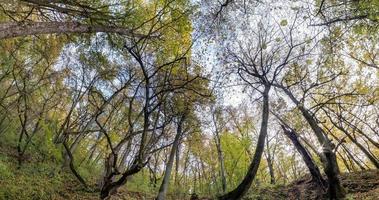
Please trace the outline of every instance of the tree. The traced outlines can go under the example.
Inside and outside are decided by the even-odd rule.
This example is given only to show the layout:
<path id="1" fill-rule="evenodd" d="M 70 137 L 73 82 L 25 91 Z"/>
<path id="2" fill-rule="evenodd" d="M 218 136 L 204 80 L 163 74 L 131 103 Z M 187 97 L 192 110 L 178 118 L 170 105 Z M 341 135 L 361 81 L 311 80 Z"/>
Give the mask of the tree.
<path id="1" fill-rule="evenodd" d="M 126 27 L 122 26 L 126 13 L 121 13 L 113 12 L 114 8 L 113 4 L 107 4 L 103 2 L 97 2 L 96 5 L 89 1 L 80 3 L 60 2 L 26 0 L 24 1 L 18 1 L 14 4 L 2 3 L 3 11 L 3 16 L 7 16 L 10 20 L 2 23 L 0 23 L 0 27 L 2 30 L 0 33 L 0 39 L 2 39 L 39 34 L 50 34 L 55 33 L 59 34 L 72 33 L 93 33 L 100 32 L 115 33 L 132 37 L 136 36 L 145 37 L 145 36 L 134 32 L 133 28 Z M 11 10 L 23 10 L 26 12 L 15 12 Z M 102 7 L 102 9 L 98 9 L 98 7 Z"/>
<path id="2" fill-rule="evenodd" d="M 322 190 L 323 190 L 327 187 L 326 182 L 322 176 L 318 167 L 314 162 L 308 151 L 306 149 L 301 143 L 298 138 L 299 134 L 295 132 L 295 130 L 290 127 L 289 126 L 286 122 L 278 116 L 279 115 L 274 114 L 280 122 L 284 133 L 291 141 L 297 150 L 301 155 L 309 171 L 312 176 L 312 181 L 316 182 L 320 188 Z"/>
<path id="3" fill-rule="evenodd" d="M 223 128 L 225 125 L 221 117 L 221 108 L 215 108 L 212 112 L 212 120 L 214 128 L 214 137 L 215 143 L 217 150 L 217 154 L 220 165 L 220 177 L 222 185 L 222 192 L 225 193 L 227 188 L 227 185 L 225 171 L 225 166 L 223 153 L 221 144 L 220 133 L 222 132 Z"/>
<path id="4" fill-rule="evenodd" d="M 253 32 L 256 43 L 252 42 L 247 44 L 247 46 L 241 43 L 239 45 L 239 52 L 230 51 L 232 61 L 234 62 L 231 66 L 236 67 L 235 71 L 249 89 L 250 87 L 260 93 L 263 99 L 262 106 L 262 111 L 261 126 L 256 149 L 247 173 L 245 177 L 238 187 L 230 192 L 220 197 L 220 199 L 240 199 L 247 191 L 252 183 L 257 172 L 264 149 L 267 134 L 269 114 L 269 92 L 274 82 L 280 74 L 283 69 L 293 60 L 297 58 L 298 55 L 294 56 L 292 51 L 301 45 L 303 43 L 295 44 L 292 37 L 292 33 L 295 23 L 295 21 L 290 28 L 287 43 L 281 45 L 279 40 L 274 41 L 277 33 L 273 27 L 266 27 L 261 23 L 258 24 L 260 29 L 258 33 Z M 285 34 L 281 35 L 285 38 Z"/>

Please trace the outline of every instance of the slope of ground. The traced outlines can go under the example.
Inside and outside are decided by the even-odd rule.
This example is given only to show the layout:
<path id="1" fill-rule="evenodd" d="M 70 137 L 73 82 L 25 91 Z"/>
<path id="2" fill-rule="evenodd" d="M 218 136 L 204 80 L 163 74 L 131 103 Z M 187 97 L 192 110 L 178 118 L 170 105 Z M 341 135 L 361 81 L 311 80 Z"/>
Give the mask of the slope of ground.
<path id="1" fill-rule="evenodd" d="M 95 193 L 85 190 L 75 179 L 71 174 L 62 171 L 60 165 L 53 161 L 55 159 L 46 158 L 44 161 L 30 155 L 25 155 L 22 166 L 19 166 L 17 160 L 17 153 L 15 149 L 8 146 L 0 145 L 0 200 L 23 200 L 27 199 L 34 200 L 51 200 L 80 199 L 85 200 L 96 199 L 98 195 Z"/>
<path id="2" fill-rule="evenodd" d="M 0 145 L 0 200 L 22 200 L 27 199 L 34 200 L 64 200 L 68 199 L 77 200 L 89 200 L 98 199 L 98 193 L 84 189 L 70 173 L 62 172 L 60 165 L 52 160 L 46 159 L 42 161 L 31 156 L 24 160 L 24 164 L 18 169 L 16 149 Z M 246 200 L 260 199 L 275 200 L 283 199 L 294 200 L 303 200 L 322 199 L 322 192 L 317 189 L 313 183 L 309 181 L 309 177 L 305 177 L 286 186 L 279 186 L 271 188 L 252 188 Z M 379 170 L 370 170 L 358 172 L 342 174 L 341 177 L 343 185 L 347 192 L 347 200 L 379 200 Z M 127 191 L 122 187 L 119 192 L 110 198 L 113 200 L 147 200 L 154 199 L 155 193 L 148 194 L 143 192 L 135 192 Z M 170 194 L 168 199 L 210 199 L 208 198 L 191 198 L 189 194 L 185 197 L 175 197 Z"/>
<path id="3" fill-rule="evenodd" d="M 363 171 L 351 173 L 345 173 L 341 175 L 341 180 L 347 194 L 345 199 L 364 200 L 379 200 L 379 170 L 366 170 L 368 171 Z M 258 191 L 252 191 L 252 195 L 257 192 L 254 199 L 272 199 L 301 200 L 312 200 L 325 199 L 324 195 L 325 191 L 320 191 L 314 184 L 314 183 L 310 181 L 310 177 L 307 176 L 288 185 L 280 187 L 268 189 L 269 188 L 262 189 Z"/>

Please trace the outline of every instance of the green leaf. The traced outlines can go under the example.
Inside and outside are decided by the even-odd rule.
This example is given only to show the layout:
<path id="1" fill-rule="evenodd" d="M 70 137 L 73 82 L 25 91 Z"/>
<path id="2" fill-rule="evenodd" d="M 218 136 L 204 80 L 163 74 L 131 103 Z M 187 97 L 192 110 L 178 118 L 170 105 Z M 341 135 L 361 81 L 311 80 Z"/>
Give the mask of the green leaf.
<path id="1" fill-rule="evenodd" d="M 286 26 L 288 23 L 289 22 L 285 19 L 281 21 L 280 24 L 282 26 Z"/>

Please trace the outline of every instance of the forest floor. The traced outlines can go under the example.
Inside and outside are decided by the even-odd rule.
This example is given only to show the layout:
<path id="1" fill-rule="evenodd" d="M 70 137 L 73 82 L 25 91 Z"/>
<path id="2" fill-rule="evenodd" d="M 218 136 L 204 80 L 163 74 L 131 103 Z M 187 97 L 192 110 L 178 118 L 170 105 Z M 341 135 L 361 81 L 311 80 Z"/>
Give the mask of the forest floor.
<path id="1" fill-rule="evenodd" d="M 306 176 L 286 186 L 279 186 L 271 188 L 263 188 L 251 190 L 245 200 L 314 200 L 325 199 L 322 195 L 324 192 L 317 189 L 317 187 L 310 180 L 310 176 Z M 345 173 L 341 175 L 341 181 L 347 193 L 346 200 L 379 200 L 379 170 L 366 170 L 368 171 L 363 171 L 351 173 Z M 151 196 L 136 192 L 130 192 L 121 190 L 118 194 L 115 195 L 110 199 L 115 200 L 127 200 L 131 199 L 136 200 L 145 200 L 149 199 L 153 200 L 155 196 Z M 197 200 L 211 200 L 211 198 L 201 198 Z"/>
<path id="2" fill-rule="evenodd" d="M 51 161 L 46 160 L 42 162 L 33 159 L 25 160 L 23 165 L 18 169 L 14 150 L 0 145 L 0 200 L 22 200 L 27 199 L 50 200 L 64 200 L 68 199 L 77 200 L 89 200 L 98 199 L 98 192 L 84 190 L 70 173 L 66 173 L 60 172 L 60 166 Z M 286 186 L 276 186 L 264 188 L 252 188 L 245 200 L 278 200 L 282 199 L 291 200 L 303 200 L 322 199 L 322 191 L 317 190 L 313 183 L 309 181 L 311 178 L 306 176 Z M 347 193 L 346 200 L 379 200 L 379 170 L 370 170 L 351 173 L 346 173 L 341 175 L 341 181 Z M 156 194 L 149 194 L 138 192 L 127 191 L 122 187 L 119 192 L 112 196 L 111 200 L 153 200 Z M 180 199 L 188 199 L 191 197 L 183 198 L 175 198 L 170 195 L 170 200 Z M 210 198 L 199 198 L 202 200 L 210 200 Z"/>
<path id="3" fill-rule="evenodd" d="M 345 173 L 341 175 L 341 181 L 347 193 L 346 198 L 348 200 L 379 200 L 379 170 L 366 170 L 368 171 L 363 171 L 351 173 Z M 324 199 L 322 195 L 325 192 L 318 190 L 314 183 L 310 181 L 310 177 L 306 176 L 286 186 L 281 186 L 274 188 L 265 188 L 250 192 L 253 193 L 258 192 L 254 199 L 270 199 L 303 200 Z"/>

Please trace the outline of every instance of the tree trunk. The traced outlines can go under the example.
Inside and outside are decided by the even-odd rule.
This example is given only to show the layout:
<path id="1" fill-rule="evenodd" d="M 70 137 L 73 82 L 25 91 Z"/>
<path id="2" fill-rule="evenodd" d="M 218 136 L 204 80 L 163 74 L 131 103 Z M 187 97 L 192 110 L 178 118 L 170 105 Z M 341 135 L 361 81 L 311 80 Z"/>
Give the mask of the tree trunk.
<path id="1" fill-rule="evenodd" d="M 348 172 L 350 173 L 354 171 L 355 170 L 351 169 L 348 162 L 341 153 L 337 151 L 337 155 L 338 154 L 340 158 L 343 162 Z"/>
<path id="2" fill-rule="evenodd" d="M 268 169 L 269 169 L 270 179 L 270 184 L 274 184 L 276 183 L 275 178 L 274 170 L 273 165 L 273 163 L 270 157 L 267 157 Z"/>
<path id="3" fill-rule="evenodd" d="M 323 149 L 322 156 L 322 161 L 324 165 L 324 171 L 328 178 L 328 194 L 330 199 L 339 199 L 344 198 L 345 192 L 340 182 L 339 177 L 339 170 L 335 153 L 333 150 L 334 146 L 330 140 L 328 139 L 323 130 L 319 127 L 317 122 L 312 115 L 295 97 L 290 90 L 282 86 L 279 86 L 287 95 L 293 102 L 301 112 L 303 116 L 306 120 L 315 134 L 317 138 Z"/>
<path id="4" fill-rule="evenodd" d="M 312 176 L 313 181 L 314 181 L 323 189 L 327 188 L 326 187 L 326 182 L 323 178 L 317 165 L 314 163 L 312 158 L 308 152 L 298 139 L 298 135 L 294 130 L 289 128 L 282 125 L 282 130 L 283 128 L 284 133 L 291 141 L 295 147 L 302 157 L 309 171 Z"/>
<path id="5" fill-rule="evenodd" d="M 270 177 L 270 184 L 275 184 L 276 180 L 275 182 L 275 177 L 273 165 L 273 162 L 272 158 L 273 158 L 270 151 L 269 144 L 269 140 L 267 136 L 266 139 L 266 150 L 267 154 L 266 159 L 269 171 Z"/>
<path id="6" fill-rule="evenodd" d="M 346 129 L 342 127 L 342 125 L 340 126 L 332 120 L 332 119 L 329 115 L 329 118 L 331 122 L 335 127 L 341 131 L 357 146 L 366 156 L 377 169 L 379 169 L 379 162 L 371 153 L 367 151 L 365 147 L 361 144 L 354 138 L 353 137 Z"/>
<path id="7" fill-rule="evenodd" d="M 217 129 L 215 135 L 215 136 L 217 152 L 218 156 L 218 158 L 220 165 L 220 173 L 221 177 L 222 189 L 223 193 L 225 193 L 227 188 L 226 178 L 225 174 L 225 170 L 224 159 L 222 150 L 221 145 L 221 140 Z"/>
<path id="8" fill-rule="evenodd" d="M 101 188 L 100 197 L 102 200 L 117 192 L 117 189 L 126 183 L 129 177 L 137 173 L 142 170 L 142 169 L 147 163 L 142 160 L 140 154 L 136 155 L 132 164 L 126 171 L 122 173 L 119 171 L 117 163 L 119 152 L 124 144 L 128 141 L 126 137 L 122 140 L 121 140 L 105 160 L 104 173 L 103 177 L 100 183 Z M 122 176 L 116 180 L 115 179 L 119 176 L 118 175 Z"/>
<path id="9" fill-rule="evenodd" d="M 355 163 L 360 169 L 361 170 L 368 170 L 357 160 L 356 160 L 354 155 L 352 155 L 352 154 L 348 148 L 343 144 L 342 145 L 342 146 L 348 158 L 352 164 L 353 167 Z"/>
<path id="10" fill-rule="evenodd" d="M 248 171 L 243 180 L 235 189 L 228 193 L 218 198 L 221 200 L 238 200 L 242 198 L 247 192 L 251 185 L 255 177 L 260 163 L 264 148 L 265 144 L 265 139 L 267 135 L 267 131 L 269 114 L 269 94 L 270 86 L 266 85 L 265 84 L 265 89 L 263 93 L 263 102 L 262 119 L 260 131 L 259 135 L 256 149 L 254 154 L 253 159 L 249 167 Z"/>
<path id="11" fill-rule="evenodd" d="M 354 172 L 355 171 L 355 167 L 354 163 L 359 167 L 360 167 L 361 170 L 366 170 L 355 158 L 355 156 L 351 154 L 352 153 L 348 150 L 343 142 L 339 141 L 338 137 L 337 137 L 331 132 L 328 133 L 335 139 L 340 142 L 341 142 L 342 149 L 343 149 L 350 163 L 353 168 Z"/>
<path id="12" fill-rule="evenodd" d="M 217 152 L 218 160 L 220 164 L 220 175 L 222 187 L 222 192 L 225 193 L 227 189 L 227 185 L 225 173 L 225 167 L 223 154 L 221 145 L 220 132 L 217 115 L 217 111 L 216 108 L 213 112 L 212 116 L 213 124 L 215 128 L 215 136 L 214 138 L 216 146 Z"/>
<path id="13" fill-rule="evenodd" d="M 343 117 L 342 114 L 337 114 L 336 112 L 336 114 L 339 118 L 340 119 L 344 121 L 345 121 L 346 124 L 354 130 L 360 134 L 365 138 L 373 145 L 377 148 L 379 148 L 379 143 L 372 139 L 373 138 L 364 133 L 365 132 L 361 130 L 363 129 L 358 128 L 357 126 L 353 124 L 348 120 Z M 375 132 L 375 130 L 372 131 Z"/>
<path id="14" fill-rule="evenodd" d="M 173 167 L 175 155 L 180 142 L 180 141 L 182 134 L 182 126 L 185 119 L 185 115 L 183 115 L 180 120 L 178 124 L 177 131 L 172 147 L 170 153 L 169 158 L 167 162 L 165 172 L 159 191 L 156 199 L 159 200 L 164 200 L 165 198 L 169 183 L 170 179 L 171 172 Z"/>
<path id="15" fill-rule="evenodd" d="M 116 190 L 127 182 L 127 178 L 137 173 L 143 168 L 146 163 L 141 163 L 141 161 L 137 159 L 136 159 L 131 167 L 124 173 L 121 176 L 117 181 L 112 181 L 109 179 L 108 178 L 109 181 L 105 182 L 102 187 L 100 193 L 100 197 L 101 199 L 105 199 L 116 192 L 118 191 Z"/>
<path id="16" fill-rule="evenodd" d="M 74 154 L 77 147 L 78 147 L 79 143 L 84 136 L 84 133 L 79 133 L 79 135 L 75 138 L 74 142 L 70 145 L 69 150 L 70 148 L 70 153 L 73 154 Z M 70 158 L 67 151 L 64 151 L 63 154 L 63 158 L 64 158 L 62 166 L 63 169 L 67 169 L 69 167 L 70 163 Z"/>
<path id="17" fill-rule="evenodd" d="M 126 170 L 126 165 L 127 159 L 131 149 L 132 145 L 132 137 L 128 142 L 127 146 L 124 151 L 120 162 L 119 164 L 119 168 L 121 172 L 122 171 Z"/>
<path id="18" fill-rule="evenodd" d="M 179 184 L 179 173 L 180 157 L 180 145 L 179 145 L 176 151 L 175 162 L 175 184 Z"/>
<path id="19" fill-rule="evenodd" d="M 75 168 L 74 164 L 74 160 L 72 159 L 74 159 L 69 147 L 68 146 L 66 142 L 67 141 L 63 141 L 63 145 L 66 152 L 69 158 L 69 167 L 72 172 L 74 175 L 85 188 L 89 187 L 88 186 L 85 181 L 77 171 Z"/>

